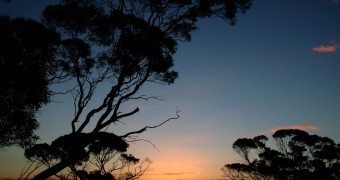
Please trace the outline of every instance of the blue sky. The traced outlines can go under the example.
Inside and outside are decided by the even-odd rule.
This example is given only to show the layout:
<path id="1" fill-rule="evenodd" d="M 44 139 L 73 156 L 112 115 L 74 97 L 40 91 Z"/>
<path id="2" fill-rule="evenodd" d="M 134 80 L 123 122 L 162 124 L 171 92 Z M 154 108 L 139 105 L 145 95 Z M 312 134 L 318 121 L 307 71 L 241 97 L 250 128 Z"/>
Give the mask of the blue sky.
<path id="1" fill-rule="evenodd" d="M 152 141 L 157 147 L 159 151 L 147 143 L 138 143 L 131 146 L 130 152 L 141 158 L 148 157 L 154 161 L 152 170 L 144 179 L 219 179 L 222 174 L 219 169 L 225 164 L 239 160 L 231 147 L 236 138 L 255 136 L 261 134 L 271 136 L 270 130 L 283 127 L 295 127 L 306 128 L 310 133 L 329 137 L 339 142 L 340 136 L 340 0 L 255 0 L 251 9 L 245 14 L 239 15 L 237 26 L 230 26 L 218 20 L 212 19 L 201 21 L 199 25 L 200 29 L 193 34 L 192 41 L 188 43 L 181 43 L 175 56 L 175 68 L 179 73 L 179 78 L 173 86 L 161 86 L 157 84 L 148 84 L 143 88 L 142 93 L 164 97 L 165 101 L 152 101 L 135 104 L 129 108 L 139 105 L 143 111 L 127 121 L 127 125 L 119 125 L 118 129 L 138 129 L 143 126 L 156 124 L 174 115 L 177 108 L 181 111 L 179 119 L 146 133 L 142 137 Z M 43 141 L 49 141 L 70 131 L 69 120 L 72 116 L 71 104 L 66 97 L 55 97 L 62 99 L 64 103 L 51 104 L 40 113 L 41 126 L 38 132 Z M 13 0 L 10 4 L 0 2 L 0 12 L 4 12 L 37 18 L 39 14 L 36 10 L 45 6 Z M 16 163 L 21 156 L 10 150 L 0 152 L 0 160 L 8 164 L 1 163 L 0 174 L 4 174 L 11 166 L 10 158 Z"/>

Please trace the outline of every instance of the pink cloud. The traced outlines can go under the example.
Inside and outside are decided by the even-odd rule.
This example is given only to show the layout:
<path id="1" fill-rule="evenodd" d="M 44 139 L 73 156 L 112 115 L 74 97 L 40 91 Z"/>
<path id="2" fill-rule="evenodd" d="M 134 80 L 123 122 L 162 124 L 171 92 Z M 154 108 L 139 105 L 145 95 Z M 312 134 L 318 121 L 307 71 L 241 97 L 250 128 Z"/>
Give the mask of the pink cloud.
<path id="1" fill-rule="evenodd" d="M 312 48 L 313 51 L 320 53 L 331 53 L 337 51 L 339 49 L 339 45 L 330 45 L 324 46 L 323 45 L 316 47 Z"/>
<path id="2" fill-rule="evenodd" d="M 274 132 L 273 133 L 277 131 L 277 130 L 288 129 L 292 129 L 307 130 L 312 130 L 316 131 L 321 129 L 320 128 L 314 125 L 306 124 L 308 125 L 297 125 L 287 126 L 277 127 L 270 130 L 270 132 Z"/>
<path id="3" fill-rule="evenodd" d="M 340 4 L 340 0 L 332 0 L 332 2 L 336 4 Z"/>

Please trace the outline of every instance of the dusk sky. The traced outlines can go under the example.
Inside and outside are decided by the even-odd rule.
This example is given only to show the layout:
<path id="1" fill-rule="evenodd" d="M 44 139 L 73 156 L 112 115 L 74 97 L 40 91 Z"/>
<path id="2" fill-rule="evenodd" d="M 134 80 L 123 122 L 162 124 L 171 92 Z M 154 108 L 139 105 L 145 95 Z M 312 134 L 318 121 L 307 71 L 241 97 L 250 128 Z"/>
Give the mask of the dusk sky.
<path id="1" fill-rule="evenodd" d="M 233 142 L 239 138 L 256 136 L 262 134 L 270 137 L 275 130 L 285 128 L 297 128 L 322 136 L 326 136 L 340 143 L 340 0 L 254 0 L 253 5 L 246 14 L 239 14 L 237 26 L 231 26 L 217 19 L 208 19 L 200 22 L 198 30 L 193 33 L 192 41 L 188 43 L 181 43 L 175 56 L 175 68 L 179 73 L 179 77 L 174 85 L 164 86 L 157 84 L 146 84 L 143 88 L 141 94 L 160 96 L 165 101 L 149 101 L 131 105 L 128 109 L 139 106 L 141 111 L 117 127 L 111 126 L 114 132 L 137 130 L 147 125 L 155 125 L 175 115 L 176 109 L 180 110 L 180 118 L 155 129 L 146 132 L 141 137 L 153 143 L 157 148 L 146 142 L 132 143 L 128 151 L 141 159 L 149 158 L 153 161 L 151 169 L 142 179 L 147 180 L 210 180 L 223 179 L 220 168 L 227 163 L 237 162 L 239 158 L 232 148 Z M 40 127 L 37 133 L 41 138 L 40 142 L 50 142 L 60 136 L 71 132 L 70 121 L 73 117 L 72 100 L 69 96 L 55 96 L 56 103 L 52 103 L 42 109 L 39 115 Z M 46 5 L 57 1 L 37 0 L 31 1 L 13 0 L 9 3 L 0 0 L 0 12 L 13 16 L 22 16 L 39 20 L 41 11 Z M 26 166 L 22 151 L 15 148 L 0 150 L 0 177 L 17 177 L 23 167 Z"/>

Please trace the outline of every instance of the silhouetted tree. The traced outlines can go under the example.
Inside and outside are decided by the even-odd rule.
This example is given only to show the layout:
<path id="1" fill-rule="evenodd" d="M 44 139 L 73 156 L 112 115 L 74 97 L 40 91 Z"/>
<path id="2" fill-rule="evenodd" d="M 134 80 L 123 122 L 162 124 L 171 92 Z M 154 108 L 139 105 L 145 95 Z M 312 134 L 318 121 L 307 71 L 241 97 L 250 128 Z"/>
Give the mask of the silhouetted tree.
<path id="1" fill-rule="evenodd" d="M 196 29 L 197 20 L 201 18 L 214 17 L 220 17 L 232 25 L 236 23 L 236 13 L 245 11 L 251 6 L 251 0 L 231 0 L 227 1 L 221 0 L 212 1 L 208 0 L 73 0 L 62 0 L 59 4 L 48 6 L 43 13 L 43 21 L 47 26 L 60 32 L 62 38 L 60 48 L 56 56 L 56 60 L 59 67 L 55 82 L 66 82 L 75 86 L 65 90 L 73 95 L 74 101 L 75 116 L 70 122 L 72 129 L 71 133 L 56 139 L 51 145 L 37 145 L 26 151 L 26 156 L 31 159 L 42 160 L 49 167 L 33 179 L 43 179 L 56 174 L 65 168 L 88 161 L 91 154 L 99 154 L 108 141 L 112 150 L 124 153 L 129 145 L 125 142 L 137 140 L 135 136 L 149 129 L 158 127 L 170 120 L 178 117 L 177 111 L 175 118 L 170 118 L 155 126 L 149 126 L 121 135 L 116 135 L 111 132 L 105 132 L 109 125 L 119 122 L 124 118 L 134 115 L 139 111 L 138 107 L 129 111 L 122 109 L 124 104 L 138 100 L 145 100 L 158 98 L 137 94 L 144 84 L 148 82 L 166 84 L 173 84 L 177 76 L 177 72 L 173 70 L 173 55 L 176 51 L 178 41 L 190 41 L 192 32 Z M 90 109 L 86 109 L 94 96 L 98 86 L 108 87 L 106 94 L 99 105 Z"/>
<path id="2" fill-rule="evenodd" d="M 45 104 L 49 101 L 50 93 L 48 88 L 49 82 L 49 78 L 54 74 L 54 59 L 55 45 L 57 45 L 59 38 L 57 33 L 48 29 L 38 22 L 21 18 L 11 19 L 8 17 L 1 15 L 0 20 L 0 83 L 1 81 L 0 90 L 0 148 L 15 145 L 19 145 L 24 148 L 29 146 L 38 138 L 33 132 L 39 125 L 35 117 L 36 112 Z"/>
<path id="3" fill-rule="evenodd" d="M 238 163 L 226 164 L 222 169 L 227 177 L 231 179 L 331 179 L 340 179 L 340 144 L 337 144 L 332 140 L 326 137 L 322 137 L 315 135 L 310 135 L 305 131 L 294 129 L 287 129 L 285 130 L 278 130 L 272 135 L 277 149 L 273 149 L 265 146 L 265 143 L 268 139 L 264 136 L 258 136 L 252 139 L 239 139 L 233 144 L 233 148 L 238 152 L 244 161 L 244 163 Z M 259 139 L 261 139 L 261 144 L 257 143 Z"/>
<path id="4" fill-rule="evenodd" d="M 101 149 L 96 153 L 92 153 L 90 156 L 89 163 L 95 166 L 101 174 L 115 174 L 116 179 L 121 179 L 128 180 L 137 179 L 141 176 L 147 171 L 148 171 L 152 160 L 146 159 L 140 162 L 140 159 L 134 157 L 133 155 L 124 153 L 111 148 L 111 146 L 105 146 L 98 147 Z"/>

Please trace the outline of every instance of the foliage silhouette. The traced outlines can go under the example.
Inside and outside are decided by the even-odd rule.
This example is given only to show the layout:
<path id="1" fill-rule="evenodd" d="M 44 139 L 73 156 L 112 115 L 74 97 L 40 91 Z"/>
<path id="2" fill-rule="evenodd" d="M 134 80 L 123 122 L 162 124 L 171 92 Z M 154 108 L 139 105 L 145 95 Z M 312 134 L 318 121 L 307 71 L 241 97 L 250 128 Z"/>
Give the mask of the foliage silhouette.
<path id="1" fill-rule="evenodd" d="M 34 134 L 34 130 L 38 128 L 38 123 L 35 117 L 36 112 L 49 101 L 50 93 L 48 86 L 50 82 L 48 78 L 54 74 L 54 57 L 55 47 L 59 42 L 59 37 L 57 33 L 48 29 L 38 22 L 21 18 L 11 19 L 8 17 L 0 15 L 0 81 L 3 83 L 0 87 L 0 98 L 1 102 L 0 107 L 0 148 L 15 145 L 19 145 L 24 148 L 32 144 L 38 137 Z"/>
<path id="2" fill-rule="evenodd" d="M 340 144 L 337 144 L 332 140 L 326 137 L 322 137 L 315 135 L 310 135 L 304 131 L 296 129 L 285 129 L 276 131 L 273 135 L 273 138 L 277 149 L 273 149 L 265 146 L 265 141 L 269 140 L 263 135 L 244 141 L 244 139 L 238 139 L 233 145 L 233 149 L 241 156 L 244 161 L 243 163 L 226 164 L 222 169 L 225 173 L 225 175 L 231 179 L 331 179 L 340 179 Z M 257 143 L 259 139 L 261 139 L 261 144 Z"/>
<path id="3" fill-rule="evenodd" d="M 108 173 L 103 175 L 104 174 L 102 174 L 98 171 L 94 171 L 90 173 L 88 173 L 85 171 L 78 171 L 77 173 L 80 178 L 80 180 L 115 180 L 115 179 L 112 175 Z"/>
<path id="4" fill-rule="evenodd" d="M 90 161 L 91 157 L 107 151 L 111 153 L 118 152 L 119 159 L 134 164 L 138 159 L 132 156 L 124 154 L 129 142 L 143 140 L 138 138 L 138 134 L 142 133 L 150 129 L 156 128 L 171 120 L 179 117 L 177 111 L 175 117 L 170 118 L 157 125 L 144 127 L 138 130 L 128 132 L 121 135 L 117 135 L 111 132 L 106 132 L 109 126 L 123 121 L 127 117 L 134 115 L 139 111 L 138 107 L 129 111 L 122 108 L 125 104 L 140 100 L 158 99 L 157 97 L 140 95 L 139 90 L 147 83 L 173 84 L 178 76 L 177 72 L 173 70 L 173 55 L 177 49 L 177 42 L 182 41 L 190 41 L 192 32 L 197 29 L 197 21 L 202 18 L 219 17 L 233 26 L 236 22 L 236 15 L 240 12 L 245 13 L 251 6 L 251 0 L 238 0 L 222 1 L 198 0 L 194 1 L 182 0 L 164 0 L 160 1 L 148 0 L 62 0 L 59 4 L 48 6 L 43 13 L 43 23 L 61 34 L 61 43 L 55 55 L 55 61 L 58 66 L 56 76 L 52 79 L 56 83 L 66 83 L 74 86 L 64 90 L 74 97 L 74 118 L 70 120 L 71 133 L 56 139 L 50 144 L 38 144 L 26 150 L 25 157 L 44 164 L 48 167 L 32 179 L 44 179 L 57 174 L 65 168 L 69 168 L 74 173 L 79 171 L 81 166 Z M 103 94 L 103 88 L 108 86 L 106 93 L 98 106 L 89 108 L 87 107 L 96 96 L 97 89 L 100 87 Z M 138 176 L 138 173 L 126 175 L 131 179 Z M 100 168 L 99 172 L 103 175 L 105 174 Z"/>

